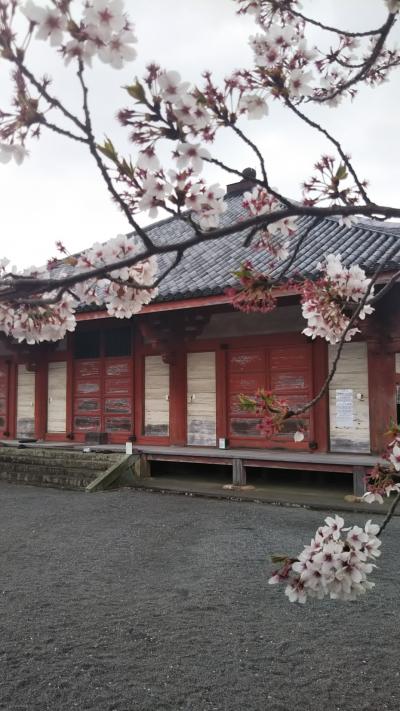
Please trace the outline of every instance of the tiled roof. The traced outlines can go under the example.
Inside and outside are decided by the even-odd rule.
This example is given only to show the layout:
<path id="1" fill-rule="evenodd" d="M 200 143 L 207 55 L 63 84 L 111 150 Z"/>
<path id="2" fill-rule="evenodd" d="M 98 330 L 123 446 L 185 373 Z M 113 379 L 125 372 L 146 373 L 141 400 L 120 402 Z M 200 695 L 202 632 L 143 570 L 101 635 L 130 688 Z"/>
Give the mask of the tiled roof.
<path id="1" fill-rule="evenodd" d="M 272 259 L 265 251 L 244 246 L 247 230 L 194 246 L 186 251 L 180 263 L 163 281 L 160 285 L 157 301 L 169 301 L 223 293 L 226 288 L 236 283 L 233 273 L 243 261 L 250 260 L 255 268 L 268 271 L 272 278 L 279 274 L 284 263 L 274 265 Z M 323 218 L 309 234 L 302 245 L 288 276 L 300 273 L 311 278 L 316 271 L 316 266 L 327 253 L 340 253 L 345 264 L 357 263 L 370 273 L 375 269 L 397 240 L 399 244 L 398 252 L 385 267 L 386 272 L 400 267 L 400 223 L 388 223 L 384 225 L 372 220 L 363 220 L 349 228 L 340 225 L 337 218 Z M 163 244 L 189 238 L 192 232 L 189 226 L 173 217 L 154 224 L 146 228 L 155 244 Z M 222 225 L 232 224 L 247 216 L 242 206 L 242 194 L 237 193 L 226 196 L 227 210 L 223 216 Z M 308 227 L 314 218 L 304 217 L 299 219 L 299 237 Z M 159 270 L 165 270 L 175 255 L 159 256 Z"/>

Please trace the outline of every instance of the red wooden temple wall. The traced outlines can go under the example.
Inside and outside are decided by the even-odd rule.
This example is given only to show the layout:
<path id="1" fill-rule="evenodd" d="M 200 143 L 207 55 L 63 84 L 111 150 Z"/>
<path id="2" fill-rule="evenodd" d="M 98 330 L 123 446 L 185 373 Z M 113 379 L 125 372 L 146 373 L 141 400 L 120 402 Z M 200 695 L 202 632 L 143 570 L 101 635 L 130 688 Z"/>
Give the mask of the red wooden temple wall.
<path id="1" fill-rule="evenodd" d="M 37 348 L 27 352 L 26 348 L 0 359 L 0 438 L 13 439 L 16 434 L 18 363 L 26 363 L 35 378 L 35 437 L 48 440 L 84 442 L 92 433 L 105 433 L 108 443 L 122 443 L 130 439 L 140 443 L 187 445 L 189 428 L 192 442 L 209 443 L 225 439 L 230 447 L 250 447 L 329 451 L 328 396 L 321 398 L 312 412 L 301 417 L 301 424 L 305 429 L 305 440 L 299 444 L 294 442 L 293 435 L 298 423 L 289 420 L 283 432 L 268 441 L 257 428 L 258 416 L 241 411 L 238 405 L 238 394 L 243 393 L 251 395 L 260 387 L 272 390 L 292 407 L 299 407 L 317 394 L 327 375 L 327 345 L 321 341 L 311 342 L 298 333 L 204 339 L 177 338 L 167 346 L 162 341 L 150 344 L 131 323 L 123 326 L 109 318 L 85 323 L 76 334 L 72 334 L 65 349 Z M 398 341 L 383 346 L 377 339 L 368 339 L 371 441 L 372 451 L 379 451 L 382 445 L 387 418 L 393 407 L 396 381 L 395 351 L 400 349 Z M 55 362 L 66 362 L 65 432 L 48 432 L 48 366 Z M 215 363 L 215 388 L 204 397 L 201 391 L 202 376 L 192 377 L 188 387 L 187 355 L 196 353 L 214 354 L 209 360 Z M 196 421 L 196 412 L 203 412 L 208 426 L 203 432 Z M 146 389 L 151 404 L 146 410 Z M 148 415 L 153 406 L 157 416 Z M 209 405 L 214 397 L 214 411 Z M 215 409 L 215 426 L 211 421 Z M 190 394 L 192 387 L 201 389 Z"/>

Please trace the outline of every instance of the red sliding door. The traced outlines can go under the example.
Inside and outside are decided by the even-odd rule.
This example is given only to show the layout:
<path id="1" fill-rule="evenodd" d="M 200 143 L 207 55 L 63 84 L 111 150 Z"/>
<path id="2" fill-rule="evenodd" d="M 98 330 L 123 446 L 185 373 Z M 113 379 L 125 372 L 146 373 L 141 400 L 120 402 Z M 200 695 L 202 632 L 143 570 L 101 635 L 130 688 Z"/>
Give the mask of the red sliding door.
<path id="1" fill-rule="evenodd" d="M 270 389 L 293 409 L 300 407 L 312 397 L 312 360 L 310 343 L 280 347 L 253 347 L 237 349 L 233 348 L 228 350 L 228 426 L 229 438 L 232 446 L 286 447 L 307 448 L 309 441 L 313 439 L 312 424 L 308 412 L 298 420 L 290 419 L 285 423 L 283 431 L 267 441 L 258 428 L 260 418 L 254 413 L 242 411 L 239 404 L 239 394 L 253 395 L 258 388 Z M 293 435 L 300 423 L 306 428 L 304 443 L 294 444 Z"/>

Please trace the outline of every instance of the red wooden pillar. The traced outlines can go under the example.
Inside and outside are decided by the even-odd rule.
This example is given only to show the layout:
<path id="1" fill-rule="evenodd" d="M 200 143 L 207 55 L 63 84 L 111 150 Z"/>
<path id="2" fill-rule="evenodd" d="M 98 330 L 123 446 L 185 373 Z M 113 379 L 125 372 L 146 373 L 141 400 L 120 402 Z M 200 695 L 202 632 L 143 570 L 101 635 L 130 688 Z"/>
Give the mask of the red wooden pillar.
<path id="1" fill-rule="evenodd" d="M 67 365 L 66 392 L 66 434 L 67 438 L 72 440 L 74 435 L 73 414 L 73 395 L 74 391 L 73 346 L 73 335 L 68 334 L 67 339 L 67 348 L 66 361 Z"/>
<path id="2" fill-rule="evenodd" d="M 168 354 L 166 362 L 170 363 L 170 443 L 174 445 L 178 445 L 182 446 L 186 444 L 187 414 L 187 357 L 185 349 L 179 348 L 168 358 Z"/>
<path id="3" fill-rule="evenodd" d="M 133 386 L 134 390 L 134 435 L 136 440 L 140 439 L 144 432 L 144 348 L 143 339 L 139 328 L 135 330 L 134 349 L 134 372 L 133 370 L 134 384 Z"/>
<path id="4" fill-rule="evenodd" d="M 8 403 L 8 425 L 9 437 L 13 439 L 16 437 L 16 414 L 17 392 L 17 365 L 14 359 L 9 362 L 9 373 L 8 396 L 9 396 Z"/>
<path id="5" fill-rule="evenodd" d="M 35 433 L 37 438 L 44 439 L 47 427 L 47 405 L 48 385 L 47 381 L 48 377 L 48 364 L 46 358 L 40 358 L 37 362 L 35 377 Z"/>
<path id="6" fill-rule="evenodd" d="M 312 410 L 312 415 L 314 426 L 314 440 L 317 446 L 318 451 L 328 451 L 329 441 L 329 393 L 327 388 L 327 391 L 316 404 Z M 321 339 L 316 339 L 312 345 L 313 383 L 313 398 L 321 391 L 328 374 L 328 350 L 327 343 Z"/>
<path id="7" fill-rule="evenodd" d="M 389 427 L 391 418 L 396 422 L 396 383 L 395 360 L 395 353 L 387 352 L 381 344 L 369 341 L 368 344 L 368 370 L 369 390 L 370 424 L 371 452 L 380 453 L 384 448 L 387 441 L 385 434 Z"/>
<path id="8" fill-rule="evenodd" d="M 228 438 L 227 409 L 227 348 L 222 345 L 216 352 L 216 429 L 217 445 L 220 438 Z"/>

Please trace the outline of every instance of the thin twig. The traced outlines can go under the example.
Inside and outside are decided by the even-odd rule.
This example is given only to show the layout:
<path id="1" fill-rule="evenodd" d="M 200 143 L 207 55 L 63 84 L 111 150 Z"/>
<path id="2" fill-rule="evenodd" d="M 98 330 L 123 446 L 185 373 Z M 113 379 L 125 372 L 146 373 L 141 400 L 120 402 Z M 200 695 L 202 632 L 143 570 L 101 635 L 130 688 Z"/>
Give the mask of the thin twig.
<path id="1" fill-rule="evenodd" d="M 366 204 L 372 204 L 362 183 L 359 179 L 355 170 L 353 167 L 351 162 L 337 139 L 319 124 L 311 119 L 292 103 L 289 98 L 286 98 L 285 103 L 301 120 L 322 134 L 334 145 L 340 156 L 353 178 L 357 186 L 360 193 Z"/>
<path id="2" fill-rule="evenodd" d="M 295 16 L 298 17 L 308 24 L 311 24 L 324 30 L 330 32 L 343 36 L 354 37 L 352 38 L 361 37 L 366 37 L 380 34 L 385 26 L 386 23 L 379 28 L 378 29 L 360 32 L 353 32 L 344 30 L 327 25 L 321 22 L 303 15 L 302 13 L 291 8 L 290 13 Z"/>
<path id="3" fill-rule="evenodd" d="M 79 59 L 79 64 L 78 77 L 81 85 L 83 96 L 83 107 L 85 118 L 85 131 L 88 137 L 88 143 L 90 152 L 94 159 L 97 165 L 108 190 L 125 215 L 130 225 L 140 237 L 147 248 L 152 249 L 153 245 L 152 241 L 145 231 L 134 219 L 128 206 L 115 188 L 104 163 L 103 162 L 97 149 L 97 144 L 94 135 L 88 101 L 88 89 L 83 77 L 84 67 L 82 60 Z"/>
<path id="4" fill-rule="evenodd" d="M 378 531 L 377 535 L 379 536 L 384 530 L 385 529 L 392 518 L 400 501 L 400 492 L 398 492 L 392 503 L 386 516 L 383 522 Z"/>
<path id="5" fill-rule="evenodd" d="M 40 125 L 44 126 L 50 130 L 59 134 L 67 137 L 73 140 L 83 143 L 88 144 L 88 138 L 82 137 L 75 134 L 49 121 L 43 117 L 40 121 Z"/>
<path id="6" fill-rule="evenodd" d="M 400 277 L 400 270 L 395 273 L 387 284 L 371 299 L 369 303 L 372 305 L 374 304 L 384 297 L 391 289 Z"/>
<path id="7" fill-rule="evenodd" d="M 310 224 L 305 231 L 300 237 L 297 242 L 294 250 L 292 254 L 289 258 L 287 264 L 283 266 L 283 268 L 277 279 L 277 282 L 281 282 L 290 269 L 295 261 L 297 257 L 301 247 L 312 231 L 317 225 L 320 222 L 321 218 L 317 217 Z"/>
<path id="8" fill-rule="evenodd" d="M 324 382 L 318 394 L 304 406 L 294 411 L 290 411 L 290 417 L 296 416 L 305 412 L 315 405 L 324 395 L 335 374 L 338 363 L 344 346 L 346 341 L 346 337 L 348 333 L 354 325 L 361 311 L 365 305 L 377 279 L 383 270 L 386 264 L 396 252 L 398 248 L 396 244 L 384 260 L 375 271 L 373 275 L 366 291 L 350 319 L 344 331 L 338 344 L 338 348 L 329 373 Z"/>
<path id="9" fill-rule="evenodd" d="M 325 97 L 312 97 L 310 101 L 319 103 L 323 103 L 334 98 L 355 84 L 364 79 L 377 60 L 381 51 L 390 32 L 396 21 L 396 14 L 389 14 L 387 19 L 380 29 L 379 37 L 368 59 L 364 62 L 362 67 L 358 73 L 346 82 L 338 87 L 336 91 L 330 93 Z"/>

